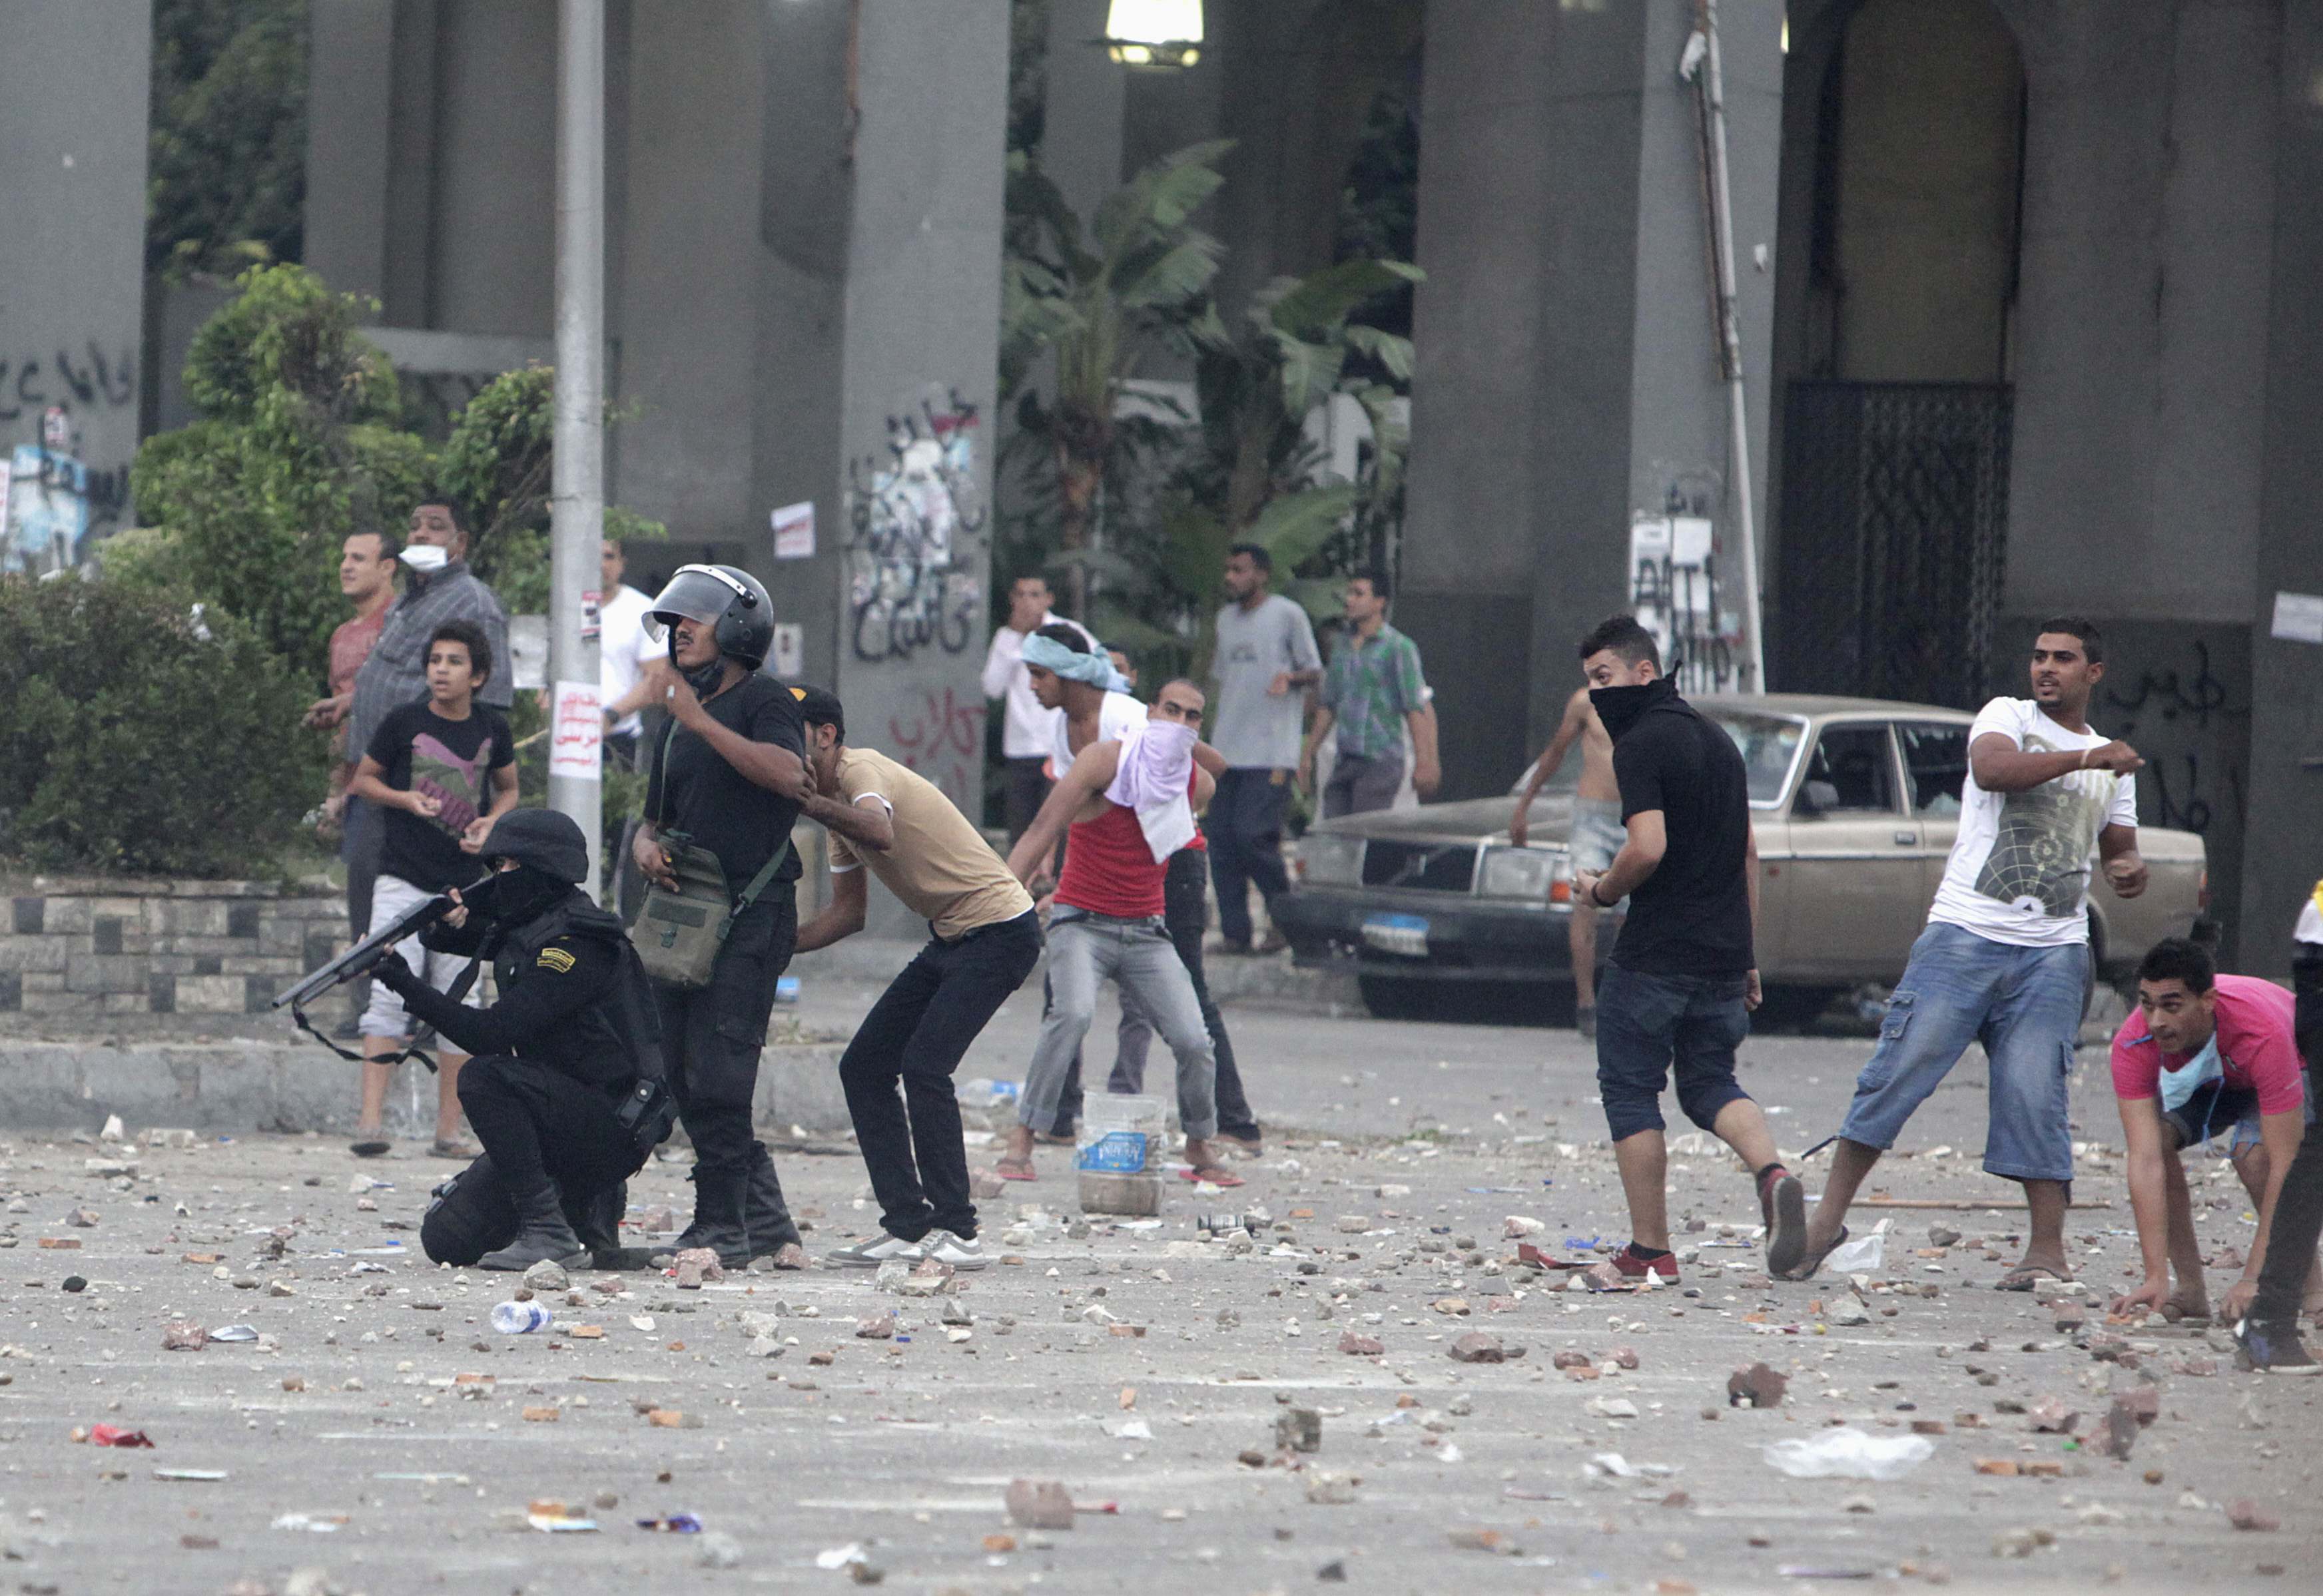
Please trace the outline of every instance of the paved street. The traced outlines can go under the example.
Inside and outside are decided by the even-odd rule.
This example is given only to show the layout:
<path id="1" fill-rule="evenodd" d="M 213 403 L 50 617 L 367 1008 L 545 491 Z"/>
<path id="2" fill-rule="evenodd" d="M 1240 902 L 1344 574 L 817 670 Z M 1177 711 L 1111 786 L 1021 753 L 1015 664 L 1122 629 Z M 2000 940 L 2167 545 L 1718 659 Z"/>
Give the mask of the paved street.
<path id="1" fill-rule="evenodd" d="M 1865 1325 L 1848 1325 L 1846 1281 L 1765 1285 L 1746 1181 L 1722 1158 L 1682 1151 L 1672 1171 L 1691 1291 L 1600 1297 L 1546 1289 L 1501 1233 L 1511 1214 L 1544 1222 L 1543 1243 L 1625 1235 L 1584 1046 L 1568 1031 L 1373 1022 L 1241 1007 L 1228 1015 L 1273 1147 L 1237 1193 L 1171 1192 L 1158 1226 L 1079 1226 L 1066 1149 L 1041 1151 L 1042 1179 L 986 1206 L 993 1266 L 946 1298 L 887 1295 L 863 1274 L 750 1275 L 683 1292 L 659 1276 L 578 1274 L 548 1333 L 497 1335 L 487 1316 L 514 1280 L 428 1267 L 415 1252 L 418 1212 L 446 1166 L 413 1154 L 358 1165 L 335 1139 L 253 1136 L 170 1149 L 19 1133 L 2 1160 L 8 1289 L 0 1300 L 0 1509 L 13 1587 L 31 1591 L 633 1591 L 738 1585 L 836 1590 L 848 1547 L 903 1591 L 1106 1591 L 1131 1577 L 1237 1596 L 1332 1580 L 1373 1591 L 1776 1590 L 1816 1574 L 1944 1579 L 1963 1589 L 2303 1585 L 2323 1552 L 2314 1473 L 2323 1384 L 2242 1377 L 2199 1332 L 2131 1326 L 2121 1362 L 2095 1361 L 2046 1306 L 1984 1289 L 2009 1258 L 2007 1212 L 1893 1209 L 1886 1267 L 1866 1273 Z M 1749 1045 L 1742 1071 L 1792 1151 L 1832 1129 L 1868 1041 L 1777 1037 Z M 2006 1197 L 1979 1173 L 1982 1064 L 1972 1055 L 1875 1184 L 1905 1199 Z M 1841 1420 L 1890 1440 L 1933 1419 L 1933 1455 L 1895 1482 L 1786 1478 L 1760 1450 Z M 875 1226 L 857 1160 L 794 1152 L 778 1160 L 816 1252 Z M 2091 1156 L 2074 1225 L 2093 1302 L 2135 1259 L 2116 1161 Z M 2126 1464 L 2031 1427 L 2042 1398 L 2079 1412 L 2074 1435 L 2103 1428 L 2109 1388 L 2159 1381 L 2158 1416 Z M 1036 986 L 1013 1001 L 961 1073 L 1015 1079 L 1038 1017 Z M 1013 1478 L 1061 1481 L 1084 1509 L 1070 1531 L 1009 1524 L 1002 1496 Z M 877 988 L 811 975 L 802 1024 L 843 1029 Z M 1198 1212 L 1264 1206 L 1274 1222 L 1248 1250 L 1197 1238 Z M 1791 1379 L 1778 1409 L 1729 1408 L 1727 1375 L 1761 1359 Z M 2095 1050 L 2082 1051 L 2077 1097 L 2085 1138 L 2118 1142 Z M 2245 1245 L 2241 1193 L 2220 1179 L 2198 1222 L 2207 1245 Z M 683 1166 L 656 1163 L 631 1186 L 632 1217 L 687 1200 Z M 259 1340 L 164 1352 L 166 1325 L 252 1325 Z M 1320 1416 L 1320 1450 L 1279 1454 L 1275 1424 L 1295 1408 Z M 588 1513 L 595 1533 L 542 1533 L 526 1521 L 537 1500 Z M 1479 1330 L 1525 1353 L 1501 1364 L 1455 1362 L 1452 1344 Z M 75 1444 L 76 1426 L 142 1428 L 152 1451 Z M 1590 1380 L 1551 1365 L 1568 1348 L 1603 1361 L 1621 1347 L 1637 1358 Z M 2220 1505 L 2244 1498 L 2282 1521 L 2275 1533 L 2237 1531 Z M 708 1534 L 647 1534 L 635 1519 L 693 1512 Z M 2057 1467 L 2055 1477 L 1979 1475 L 1977 1459 Z M 1933 1224 L 1966 1234 L 1939 1256 L 1918 1257 Z M 893 1316 L 893 1339 L 858 1337 L 858 1319 Z M 133 1160 L 133 1178 L 85 1172 L 89 1160 Z M 1381 1343 L 1379 1357 L 1339 1351 L 1347 1333 Z"/>

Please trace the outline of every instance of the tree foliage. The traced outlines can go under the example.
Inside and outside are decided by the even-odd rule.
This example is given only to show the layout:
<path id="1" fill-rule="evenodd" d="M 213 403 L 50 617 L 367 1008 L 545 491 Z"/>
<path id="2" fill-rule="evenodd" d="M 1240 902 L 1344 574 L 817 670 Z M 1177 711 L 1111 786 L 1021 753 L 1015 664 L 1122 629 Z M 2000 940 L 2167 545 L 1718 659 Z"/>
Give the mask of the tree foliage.
<path id="1" fill-rule="evenodd" d="M 219 612 L 127 583 L 0 577 L 0 852 L 41 867 L 201 876 L 252 876 L 253 859 L 273 861 L 304 811 L 320 795 L 324 742 L 293 730 L 312 693 L 247 627 Z"/>
<path id="2" fill-rule="evenodd" d="M 147 268 L 173 274 L 198 271 L 226 274 L 252 263 L 298 261 L 302 255 L 307 127 L 308 0 L 155 0 L 150 103 Z"/>

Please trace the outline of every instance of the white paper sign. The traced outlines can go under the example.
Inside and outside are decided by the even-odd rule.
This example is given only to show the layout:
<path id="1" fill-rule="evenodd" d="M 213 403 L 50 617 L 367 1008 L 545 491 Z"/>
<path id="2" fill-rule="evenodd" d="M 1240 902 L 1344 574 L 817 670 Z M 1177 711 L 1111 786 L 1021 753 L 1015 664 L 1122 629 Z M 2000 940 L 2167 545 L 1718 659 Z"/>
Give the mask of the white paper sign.
<path id="1" fill-rule="evenodd" d="M 601 780 L 602 721 L 600 686 L 595 683 L 560 681 L 555 685 L 547 773 L 552 776 L 570 776 L 592 781 Z"/>
<path id="2" fill-rule="evenodd" d="M 549 647 L 547 619 L 545 615 L 521 614 L 509 618 L 509 636 L 512 686 L 519 691 L 542 691 L 547 687 L 547 665 Z"/>
<path id="3" fill-rule="evenodd" d="M 2323 596 L 2279 591 L 2275 595 L 2271 632 L 2272 638 L 2323 645 Z"/>
<path id="4" fill-rule="evenodd" d="M 811 558 L 815 553 L 814 506 L 811 500 L 778 508 L 772 511 L 770 518 L 774 537 L 774 555 L 779 560 Z"/>
<path id="5" fill-rule="evenodd" d="M 803 673 L 803 626 L 797 623 L 776 623 L 774 629 L 772 661 L 774 674 L 786 680 L 794 680 Z"/>

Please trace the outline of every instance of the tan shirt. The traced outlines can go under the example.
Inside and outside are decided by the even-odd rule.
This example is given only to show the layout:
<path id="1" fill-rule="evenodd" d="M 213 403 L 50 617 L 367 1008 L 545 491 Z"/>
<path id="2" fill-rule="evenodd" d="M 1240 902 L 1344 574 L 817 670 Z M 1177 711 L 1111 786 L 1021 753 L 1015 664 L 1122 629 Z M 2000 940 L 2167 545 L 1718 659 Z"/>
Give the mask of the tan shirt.
<path id="1" fill-rule="evenodd" d="M 1029 894 L 971 823 L 933 784 L 893 759 L 873 750 L 849 747 L 842 753 L 839 781 L 840 800 L 850 806 L 876 799 L 890 816 L 895 841 L 889 851 L 857 850 L 844 835 L 831 833 L 831 868 L 835 875 L 864 866 L 917 915 L 930 922 L 936 935 L 945 940 L 1031 913 L 1034 905 Z"/>

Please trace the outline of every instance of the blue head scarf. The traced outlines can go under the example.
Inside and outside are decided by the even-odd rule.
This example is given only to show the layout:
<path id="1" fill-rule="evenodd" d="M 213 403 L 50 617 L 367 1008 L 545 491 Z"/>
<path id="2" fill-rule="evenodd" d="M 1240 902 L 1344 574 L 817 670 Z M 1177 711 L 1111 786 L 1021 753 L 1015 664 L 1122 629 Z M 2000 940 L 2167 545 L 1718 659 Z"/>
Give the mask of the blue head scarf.
<path id="1" fill-rule="evenodd" d="M 1095 686 L 1104 691 L 1127 693 L 1129 689 L 1128 680 L 1114 668 L 1103 652 L 1079 653 L 1037 634 L 1026 637 L 1021 656 L 1026 665 L 1039 666 L 1066 680 Z"/>

